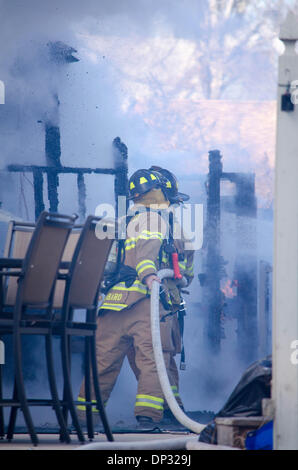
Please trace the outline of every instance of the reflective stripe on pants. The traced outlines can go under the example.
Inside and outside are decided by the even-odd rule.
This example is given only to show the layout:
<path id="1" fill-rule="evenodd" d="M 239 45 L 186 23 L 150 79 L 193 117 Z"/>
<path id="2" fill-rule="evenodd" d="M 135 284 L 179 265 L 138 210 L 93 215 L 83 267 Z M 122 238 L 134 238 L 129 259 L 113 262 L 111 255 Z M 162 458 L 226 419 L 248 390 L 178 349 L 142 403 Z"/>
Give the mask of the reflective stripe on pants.
<path id="1" fill-rule="evenodd" d="M 136 395 L 136 399 L 135 406 L 138 407 L 138 406 L 156 408 L 154 409 L 163 410 L 164 408 L 163 406 L 164 400 L 158 397 L 147 395 Z"/>

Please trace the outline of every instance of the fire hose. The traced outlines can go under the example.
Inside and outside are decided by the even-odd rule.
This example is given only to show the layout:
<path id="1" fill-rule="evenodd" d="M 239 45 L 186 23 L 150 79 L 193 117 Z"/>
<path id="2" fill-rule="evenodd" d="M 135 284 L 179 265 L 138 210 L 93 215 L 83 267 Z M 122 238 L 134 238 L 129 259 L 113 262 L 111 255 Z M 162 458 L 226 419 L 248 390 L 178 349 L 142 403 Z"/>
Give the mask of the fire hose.
<path id="1" fill-rule="evenodd" d="M 152 285 L 151 294 L 151 325 L 152 339 L 154 355 L 158 376 L 165 400 L 166 400 L 169 407 L 176 418 L 183 426 L 198 434 L 206 427 L 202 424 L 193 420 L 186 415 L 179 406 L 171 388 L 164 360 L 161 341 L 160 332 L 159 303 L 159 290 L 160 284 L 155 280 Z M 164 269 L 159 271 L 157 275 L 161 280 L 165 278 L 174 278 L 174 271 L 170 269 Z"/>
<path id="2" fill-rule="evenodd" d="M 206 426 L 189 418 L 182 410 L 179 406 L 173 393 L 168 377 L 163 355 L 160 332 L 159 303 L 159 291 L 160 285 L 158 281 L 154 281 L 152 285 L 151 294 L 151 324 L 152 340 L 155 362 L 160 383 L 164 397 L 167 402 L 169 407 L 176 418 L 183 426 L 197 434 L 199 434 Z M 193 440 L 197 441 L 197 436 L 193 437 L 189 437 L 172 439 L 165 439 L 144 441 L 118 442 L 99 442 L 80 446 L 77 450 L 118 450 L 123 449 L 127 450 L 164 449 L 180 449 L 185 448 L 186 442 Z M 162 269 L 157 274 L 160 280 L 174 277 L 174 271 L 171 269 Z"/>

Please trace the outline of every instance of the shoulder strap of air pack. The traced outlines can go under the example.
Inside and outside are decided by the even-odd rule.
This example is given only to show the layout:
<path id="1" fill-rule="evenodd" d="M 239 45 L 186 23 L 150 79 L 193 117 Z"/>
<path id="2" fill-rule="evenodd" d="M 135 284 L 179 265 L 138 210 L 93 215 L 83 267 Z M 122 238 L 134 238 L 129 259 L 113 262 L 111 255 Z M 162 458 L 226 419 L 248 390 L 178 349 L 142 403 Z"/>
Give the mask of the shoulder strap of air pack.
<path id="1" fill-rule="evenodd" d="M 137 276 L 137 271 L 129 266 L 125 265 L 125 239 L 117 239 L 118 250 L 117 251 L 116 267 L 113 273 L 106 278 L 105 283 L 106 284 L 105 293 L 107 293 L 112 287 L 120 282 L 124 281 L 129 288 L 133 283 Z M 126 228 L 131 220 L 139 213 L 137 213 L 126 217 Z M 157 212 L 162 217 L 162 211 L 151 209 L 146 207 L 146 212 Z M 161 261 L 164 242 L 168 241 L 164 240 L 161 246 L 159 253 L 159 261 Z M 169 233 L 172 234 L 173 232 L 172 230 L 170 226 Z"/>

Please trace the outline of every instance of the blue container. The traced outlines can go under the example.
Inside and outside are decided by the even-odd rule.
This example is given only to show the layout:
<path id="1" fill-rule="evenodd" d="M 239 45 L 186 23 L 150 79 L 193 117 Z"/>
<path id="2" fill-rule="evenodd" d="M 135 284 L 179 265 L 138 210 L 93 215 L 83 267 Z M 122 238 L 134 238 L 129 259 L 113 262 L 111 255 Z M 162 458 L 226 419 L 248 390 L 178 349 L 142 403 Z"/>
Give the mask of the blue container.
<path id="1" fill-rule="evenodd" d="M 273 450 L 273 421 L 270 421 L 256 431 L 252 431 L 248 433 L 245 441 L 245 445 L 247 450 Z"/>

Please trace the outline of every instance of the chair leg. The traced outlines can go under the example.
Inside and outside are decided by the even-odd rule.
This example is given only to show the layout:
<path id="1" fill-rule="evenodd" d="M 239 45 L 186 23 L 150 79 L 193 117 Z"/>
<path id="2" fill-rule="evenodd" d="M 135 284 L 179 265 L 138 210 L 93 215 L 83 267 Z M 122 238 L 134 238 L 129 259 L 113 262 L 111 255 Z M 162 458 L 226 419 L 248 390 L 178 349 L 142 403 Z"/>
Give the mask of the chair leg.
<path id="1" fill-rule="evenodd" d="M 68 410 L 69 412 L 67 405 L 64 403 L 67 403 L 67 396 L 65 382 L 64 380 L 63 389 L 63 404 L 62 411 L 65 424 L 68 425 Z M 70 343 L 70 339 L 68 336 L 67 341 L 68 361 L 69 366 L 69 370 L 71 370 L 71 362 Z M 60 434 L 60 440 L 62 440 L 62 436 Z M 62 345 L 61 347 L 61 353 L 62 351 Z M 61 356 L 62 358 L 62 353 Z"/>
<path id="2" fill-rule="evenodd" d="M 97 407 L 100 413 L 101 418 L 108 441 L 114 441 L 114 440 L 107 418 L 104 406 L 102 400 L 100 391 L 100 387 L 98 379 L 98 374 L 96 356 L 96 347 L 95 334 L 89 338 L 90 343 L 90 347 L 91 363 L 93 380 L 95 396 L 96 396 Z"/>
<path id="3" fill-rule="evenodd" d="M 68 424 L 68 410 L 66 405 L 65 404 L 67 401 L 65 385 L 63 385 L 63 396 L 62 403 L 63 401 L 62 413 L 63 419 L 66 426 L 67 428 Z M 63 441 L 63 438 L 60 432 L 60 441 Z"/>
<path id="4" fill-rule="evenodd" d="M 11 408 L 9 422 L 7 432 L 7 438 L 9 441 L 13 439 L 14 432 L 17 415 L 18 407 L 16 406 Z M 19 401 L 18 398 L 16 380 L 14 383 L 13 397 L 13 401 Z"/>
<path id="5" fill-rule="evenodd" d="M 4 407 L 0 406 L 0 439 L 3 439 L 5 435 L 4 417 L 4 413 L 3 408 Z M 2 364 L 0 364 L 0 401 L 1 401 L 3 397 L 2 386 Z"/>
<path id="6" fill-rule="evenodd" d="M 15 377 L 17 389 L 17 393 L 20 404 L 20 407 L 23 413 L 26 425 L 29 433 L 31 437 L 32 442 L 35 446 L 38 445 L 38 438 L 34 428 L 34 426 L 28 404 L 26 396 L 23 376 L 22 367 L 21 341 L 21 336 L 18 329 L 14 333 L 14 347 L 15 369 Z"/>
<path id="7" fill-rule="evenodd" d="M 91 394 L 90 371 L 90 349 L 89 338 L 85 336 L 85 354 L 84 358 L 85 380 L 85 394 L 86 402 L 90 403 L 92 398 L 91 399 Z M 94 433 L 92 413 L 92 405 L 86 404 L 86 417 L 87 425 L 88 437 L 91 441 L 94 437 Z"/>
<path id="8" fill-rule="evenodd" d="M 53 361 L 52 337 L 51 333 L 45 336 L 46 352 L 46 356 L 48 375 L 49 382 L 53 404 L 54 411 L 55 411 L 58 423 L 60 427 L 60 432 L 61 438 L 64 442 L 69 443 L 71 442 L 69 434 L 64 421 L 59 399 L 56 382 Z"/>
<path id="9" fill-rule="evenodd" d="M 67 408 L 69 409 L 76 432 L 77 432 L 78 438 L 81 442 L 85 442 L 85 439 L 81 429 L 75 407 L 73 398 L 71 380 L 69 362 L 69 356 L 68 339 L 66 333 L 61 335 L 61 348 L 62 362 L 64 382 L 66 400 L 67 402 Z"/>
<path id="10" fill-rule="evenodd" d="M 62 411 L 65 424 L 68 425 L 68 410 L 69 412 L 67 405 L 64 403 L 67 403 L 67 396 L 65 382 L 64 380 L 63 389 L 63 404 Z M 70 341 L 68 337 L 67 342 L 68 357 L 69 371 L 71 368 L 71 362 L 70 345 Z M 61 359 L 62 357 L 62 341 L 61 343 Z M 60 439 L 61 441 L 61 437 L 60 435 Z"/>

